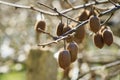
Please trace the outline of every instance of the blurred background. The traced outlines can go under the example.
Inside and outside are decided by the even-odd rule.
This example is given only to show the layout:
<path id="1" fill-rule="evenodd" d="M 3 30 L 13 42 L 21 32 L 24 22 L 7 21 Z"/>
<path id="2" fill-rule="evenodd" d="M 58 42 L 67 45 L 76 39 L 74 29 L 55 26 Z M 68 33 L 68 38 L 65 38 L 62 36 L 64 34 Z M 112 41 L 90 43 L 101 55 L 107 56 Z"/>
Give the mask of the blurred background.
<path id="1" fill-rule="evenodd" d="M 58 65 L 57 60 L 59 51 L 62 50 L 63 46 L 63 42 L 61 41 L 57 44 L 49 45 L 51 46 L 46 46 L 45 48 L 38 46 L 37 45 L 37 44 L 52 41 L 51 37 L 45 34 L 42 34 L 38 35 L 34 29 L 34 26 L 37 20 L 41 20 L 41 13 L 28 9 L 14 8 L 16 7 L 9 6 L 2 4 L 0 4 L 0 80 L 77 80 L 78 76 L 87 72 L 93 68 L 95 68 L 98 66 L 102 66 L 108 64 L 112 62 L 120 61 L 120 18 L 119 20 L 120 14 L 120 10 L 116 11 L 110 20 L 110 21 L 106 24 L 110 26 L 115 36 L 114 39 L 114 43 L 110 46 L 106 46 L 106 45 L 101 49 L 98 48 L 94 45 L 92 37 L 90 36 L 86 33 L 85 39 L 84 39 L 82 43 L 79 44 L 79 51 L 78 58 L 75 62 L 71 64 L 69 70 L 63 71 Z M 106 68 L 102 67 L 90 72 L 79 78 L 79 80 L 120 80 L 120 64 L 114 66 Z M 67 0 L 0 0 L 21 5 L 25 5 L 37 7 L 44 10 L 52 12 L 52 11 L 47 8 L 44 7 L 37 4 L 37 1 L 41 2 L 51 7 L 57 8 L 59 12 L 60 11 L 72 7 L 65 1 Z M 46 32 L 48 32 L 53 35 L 56 36 L 56 30 L 57 26 L 60 21 L 60 18 L 55 16 L 51 16 L 43 14 L 42 17 L 46 22 Z M 83 4 L 88 0 L 69 0 L 72 5 L 75 6 Z M 74 17 L 80 13 L 82 9 L 78 9 L 80 10 L 76 10 L 66 13 L 66 14 L 73 18 Z M 102 4 L 97 6 L 97 7 L 104 8 L 108 8 L 114 5 L 108 3 L 104 4 Z M 103 21 L 108 17 L 111 15 L 109 14 L 106 15 L 100 18 L 102 22 Z M 67 19 L 63 18 L 63 20 L 66 24 L 67 20 Z M 89 1 L 92 2 L 92 0 Z M 100 0 L 103 1 L 105 0 Z"/>

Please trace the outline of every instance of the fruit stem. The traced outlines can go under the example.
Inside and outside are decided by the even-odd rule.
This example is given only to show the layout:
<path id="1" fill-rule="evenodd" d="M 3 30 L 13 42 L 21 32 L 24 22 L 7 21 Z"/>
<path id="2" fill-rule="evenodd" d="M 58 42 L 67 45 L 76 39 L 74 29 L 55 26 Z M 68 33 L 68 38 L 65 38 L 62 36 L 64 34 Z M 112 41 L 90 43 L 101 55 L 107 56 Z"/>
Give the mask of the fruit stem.
<path id="1" fill-rule="evenodd" d="M 64 50 L 66 50 L 66 42 L 64 38 L 63 42 L 64 40 Z"/>
<path id="2" fill-rule="evenodd" d="M 60 16 L 61 22 L 62 24 L 63 20 L 62 22 L 62 16 Z"/>
<path id="3" fill-rule="evenodd" d="M 42 13 L 39 13 L 42 15 L 40 16 L 42 21 L 42 18 L 43 20 Z"/>

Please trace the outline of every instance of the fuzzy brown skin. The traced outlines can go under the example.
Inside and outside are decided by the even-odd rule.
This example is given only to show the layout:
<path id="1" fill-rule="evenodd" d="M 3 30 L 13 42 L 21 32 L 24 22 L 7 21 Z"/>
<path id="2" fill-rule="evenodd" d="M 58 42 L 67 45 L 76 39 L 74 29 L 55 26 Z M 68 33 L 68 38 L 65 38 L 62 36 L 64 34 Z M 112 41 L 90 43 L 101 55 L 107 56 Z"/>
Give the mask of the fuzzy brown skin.
<path id="1" fill-rule="evenodd" d="M 79 17 L 79 21 L 84 21 L 88 19 L 89 17 L 87 10 L 84 10 L 80 16 Z"/>
<path id="2" fill-rule="evenodd" d="M 67 25 L 69 26 L 66 25 L 63 29 L 63 34 L 70 30 L 71 30 L 71 26 Z"/>
<path id="3" fill-rule="evenodd" d="M 94 42 L 95 46 L 101 49 L 104 45 L 104 42 L 101 34 L 98 33 L 94 35 Z"/>
<path id="4" fill-rule="evenodd" d="M 41 20 L 39 21 L 37 21 L 35 25 L 35 30 L 39 33 L 40 33 L 42 32 L 38 29 L 40 29 L 44 31 L 46 27 L 46 25 L 45 21 Z"/>
<path id="5" fill-rule="evenodd" d="M 68 50 L 63 50 L 65 51 L 61 51 L 59 55 L 58 62 L 60 67 L 64 69 L 67 69 L 69 66 L 71 62 L 71 58 L 70 54 Z"/>
<path id="6" fill-rule="evenodd" d="M 63 34 L 72 29 L 70 25 L 67 26 L 67 24 L 63 29 Z M 72 36 L 68 36 L 65 40 L 68 42 L 70 42 L 74 39 L 73 38 Z"/>
<path id="7" fill-rule="evenodd" d="M 69 45 L 67 47 L 68 51 L 69 50 L 71 57 L 71 62 L 73 62 L 77 59 L 78 49 L 78 45 L 74 42 L 73 42 L 69 43 Z"/>
<path id="8" fill-rule="evenodd" d="M 77 29 L 74 35 L 74 41 L 78 43 L 81 43 L 83 40 L 85 36 L 85 30 L 84 26 L 81 26 L 81 27 Z"/>
<path id="9" fill-rule="evenodd" d="M 111 31 L 107 29 L 106 28 L 103 32 L 103 37 L 104 43 L 108 45 L 109 47 L 113 42 L 113 36 L 112 31 Z"/>
<path id="10" fill-rule="evenodd" d="M 64 23 L 61 23 L 61 21 L 58 25 L 57 30 L 57 36 L 59 36 L 63 34 Z"/>
<path id="11" fill-rule="evenodd" d="M 99 31 L 100 29 L 100 22 L 98 17 L 96 16 L 92 16 L 91 18 L 90 16 L 90 21 L 89 22 L 91 31 L 93 31 L 95 33 Z"/>

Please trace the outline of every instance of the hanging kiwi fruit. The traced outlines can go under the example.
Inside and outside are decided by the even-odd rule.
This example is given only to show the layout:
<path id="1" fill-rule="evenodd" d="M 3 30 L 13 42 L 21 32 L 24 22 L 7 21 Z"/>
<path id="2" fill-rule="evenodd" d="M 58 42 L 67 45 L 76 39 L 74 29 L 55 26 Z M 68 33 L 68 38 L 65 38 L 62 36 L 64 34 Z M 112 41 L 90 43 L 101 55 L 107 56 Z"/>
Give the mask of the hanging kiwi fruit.
<path id="1" fill-rule="evenodd" d="M 84 21 L 88 19 L 89 18 L 88 11 L 89 10 L 84 9 L 84 10 L 81 14 L 78 19 L 80 21 Z"/>
<path id="2" fill-rule="evenodd" d="M 94 42 L 95 46 L 101 49 L 102 47 L 103 49 L 104 43 L 103 39 L 102 34 L 98 33 L 97 33 L 94 35 Z"/>
<path id="3" fill-rule="evenodd" d="M 89 7 L 91 8 L 89 12 L 88 17 L 89 18 L 94 15 L 95 16 L 97 16 L 98 13 L 97 12 L 95 9 L 96 8 L 92 5 Z"/>
<path id="4" fill-rule="evenodd" d="M 63 29 L 63 34 L 66 33 L 66 32 L 71 30 L 72 29 L 70 25 L 66 25 Z M 69 32 L 68 37 L 65 39 L 67 42 L 71 42 L 73 40 L 73 36 L 70 36 L 69 34 L 72 34 L 70 33 Z"/>
<path id="5" fill-rule="evenodd" d="M 36 32 L 41 33 L 42 31 L 40 30 L 43 30 L 44 31 L 46 27 L 46 22 L 44 20 L 40 20 L 36 22 L 35 27 Z"/>
<path id="6" fill-rule="evenodd" d="M 68 50 L 64 50 L 59 53 L 58 62 L 60 67 L 64 69 L 68 68 L 71 62 L 71 58 L 70 54 Z"/>
<path id="7" fill-rule="evenodd" d="M 103 39 L 106 45 L 107 44 L 109 47 L 113 42 L 113 34 L 110 28 L 105 28 L 107 29 L 104 29 L 102 33 Z"/>
<path id="8" fill-rule="evenodd" d="M 60 22 L 57 27 L 57 33 L 56 31 L 57 36 L 61 36 L 63 33 L 63 29 L 65 25 L 64 23 Z"/>
<path id="9" fill-rule="evenodd" d="M 96 33 L 100 30 L 100 22 L 99 17 L 94 15 L 95 16 L 91 16 L 89 22 L 91 32 L 92 30 L 95 34 Z"/>
<path id="10" fill-rule="evenodd" d="M 74 40 L 76 43 L 80 43 L 84 40 L 85 34 L 85 28 L 86 27 L 82 26 L 78 28 L 75 32 L 74 36 Z"/>
<path id="11" fill-rule="evenodd" d="M 77 58 L 78 50 L 78 46 L 76 42 L 70 42 L 68 46 L 67 47 L 68 51 L 70 52 L 71 58 L 71 62 L 74 62 Z"/>

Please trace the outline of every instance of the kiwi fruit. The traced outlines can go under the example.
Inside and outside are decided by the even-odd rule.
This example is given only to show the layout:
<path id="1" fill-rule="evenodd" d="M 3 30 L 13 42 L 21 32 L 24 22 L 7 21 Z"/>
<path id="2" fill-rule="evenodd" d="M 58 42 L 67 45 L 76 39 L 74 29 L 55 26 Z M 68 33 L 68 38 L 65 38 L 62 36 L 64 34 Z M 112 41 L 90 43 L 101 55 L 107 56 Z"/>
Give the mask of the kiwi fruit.
<path id="1" fill-rule="evenodd" d="M 95 33 L 99 31 L 100 29 L 100 22 L 98 17 L 96 16 L 91 16 L 90 19 L 89 23 L 91 31 L 93 31 Z"/>
<path id="2" fill-rule="evenodd" d="M 85 27 L 83 26 L 79 27 L 75 32 L 74 37 L 74 41 L 78 43 L 81 43 L 83 40 L 85 36 Z"/>
<path id="3" fill-rule="evenodd" d="M 56 34 L 57 32 L 57 36 L 61 36 L 63 33 L 64 23 L 61 23 L 61 21 L 58 25 L 57 30 Z"/>
<path id="4" fill-rule="evenodd" d="M 101 49 L 102 47 L 103 49 L 104 44 L 103 37 L 102 39 L 102 34 L 98 33 L 94 35 L 94 42 L 95 46 Z"/>
<path id="5" fill-rule="evenodd" d="M 63 29 L 63 34 L 70 30 L 71 30 L 71 26 L 70 25 L 66 25 Z"/>
<path id="6" fill-rule="evenodd" d="M 44 31 L 46 27 L 46 22 L 43 20 L 39 20 L 41 21 L 37 21 L 35 25 L 35 30 L 39 33 L 43 32 L 40 30 L 43 30 Z"/>
<path id="7" fill-rule="evenodd" d="M 78 50 L 78 46 L 76 42 L 70 42 L 68 46 L 67 47 L 68 51 L 69 50 L 71 57 L 71 62 L 74 62 L 77 58 Z"/>
<path id="8" fill-rule="evenodd" d="M 88 19 L 88 12 L 85 8 L 84 10 L 79 17 L 78 21 L 79 20 L 80 21 L 84 21 Z"/>
<path id="9" fill-rule="evenodd" d="M 111 30 L 107 29 L 106 28 L 103 32 L 102 36 L 103 36 L 104 43 L 108 45 L 109 47 L 113 42 L 113 34 Z"/>
<path id="10" fill-rule="evenodd" d="M 68 50 L 64 50 L 60 52 L 59 55 L 58 59 L 59 65 L 61 68 L 66 69 L 68 68 L 71 62 L 71 56 Z"/>

